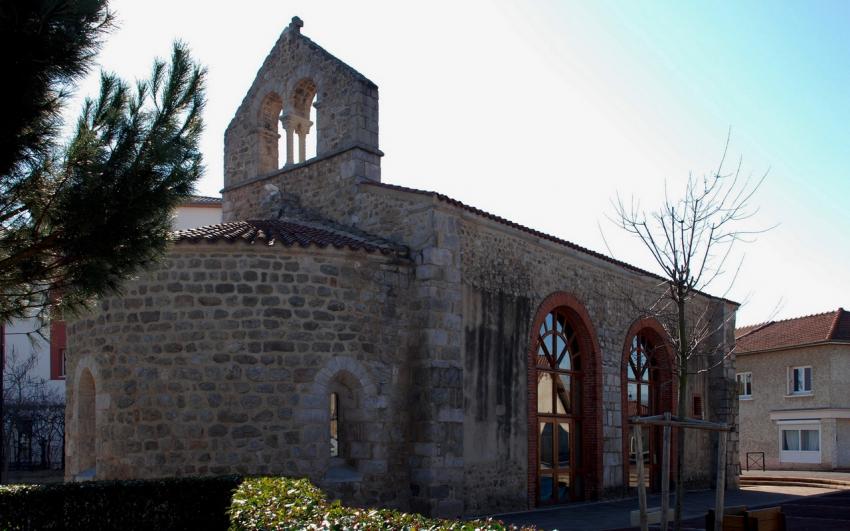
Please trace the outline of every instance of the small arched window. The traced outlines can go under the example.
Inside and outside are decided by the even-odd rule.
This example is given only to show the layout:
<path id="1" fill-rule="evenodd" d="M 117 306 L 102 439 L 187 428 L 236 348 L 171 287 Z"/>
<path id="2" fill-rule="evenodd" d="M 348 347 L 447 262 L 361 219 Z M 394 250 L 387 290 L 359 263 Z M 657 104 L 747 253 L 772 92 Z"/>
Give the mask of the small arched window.
<path id="1" fill-rule="evenodd" d="M 84 369 L 77 384 L 77 432 L 78 436 L 77 447 L 77 474 L 88 479 L 94 479 L 97 459 L 96 454 L 96 391 L 95 382 L 92 374 L 88 369 Z"/>
<path id="2" fill-rule="evenodd" d="M 339 394 L 333 391 L 330 395 L 330 401 L 329 405 L 330 409 L 329 413 L 330 443 L 330 457 L 339 457 L 340 453 L 339 450 L 340 446 L 339 433 L 339 415 L 340 411 Z"/>

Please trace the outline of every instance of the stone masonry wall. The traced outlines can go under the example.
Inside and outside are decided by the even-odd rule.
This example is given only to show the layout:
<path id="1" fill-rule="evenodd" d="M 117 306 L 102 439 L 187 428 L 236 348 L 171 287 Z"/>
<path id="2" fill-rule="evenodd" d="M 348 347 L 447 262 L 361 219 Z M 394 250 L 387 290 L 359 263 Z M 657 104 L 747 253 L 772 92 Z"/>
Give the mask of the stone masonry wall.
<path id="1" fill-rule="evenodd" d="M 314 209 L 321 215 L 340 222 L 358 218 L 359 209 L 355 200 L 359 179 L 378 180 L 380 175 L 380 155 L 358 148 L 354 148 L 318 158 L 242 184 L 224 189 L 222 218 L 226 221 L 269 218 L 270 213 L 263 210 L 262 201 L 267 192 L 265 186 L 269 184 L 276 186 L 284 193 L 296 195 L 305 206 Z"/>
<path id="2" fill-rule="evenodd" d="M 274 184 L 285 193 L 297 196 L 302 206 L 330 219 L 408 246 L 415 263 L 415 279 L 410 292 L 411 326 L 408 347 L 411 365 L 411 402 L 412 444 L 410 459 L 410 497 L 412 510 L 439 516 L 457 516 L 463 512 L 463 350 L 461 292 L 459 218 L 452 209 L 437 204 L 429 197 L 369 186 L 359 174 L 365 167 L 351 162 L 349 157 L 362 157 L 362 150 L 352 150 L 345 154 L 315 161 L 225 192 L 226 219 L 265 217 L 260 205 L 264 184 Z"/>
<path id="3" fill-rule="evenodd" d="M 71 324 L 68 364 L 68 478 L 80 472 L 79 437 L 75 385 L 86 370 L 93 374 L 96 388 L 96 430 L 97 478 L 135 478 L 233 473 L 306 475 L 333 493 L 342 492 L 354 503 L 407 507 L 408 490 L 397 487 L 408 482 L 408 392 L 410 377 L 406 352 L 412 267 L 408 262 L 363 252 L 277 247 L 255 247 L 224 243 L 216 245 L 184 244 L 173 247 L 162 266 L 125 285 L 125 295 L 105 298 L 92 314 Z M 349 484 L 329 481 L 328 388 L 338 375 L 358 389 L 356 444 L 351 444 L 347 463 L 363 480 Z"/>
<path id="4" fill-rule="evenodd" d="M 341 159 L 332 158 L 242 187 L 229 195 L 239 211 L 250 211 L 259 200 L 247 201 L 249 194 L 260 197 L 262 184 L 269 181 L 300 198 L 302 204 L 331 219 L 409 246 L 416 263 L 412 320 L 423 328 L 411 330 L 411 338 L 419 338 L 411 344 L 413 412 L 417 419 L 411 461 L 413 508 L 433 514 L 452 514 L 462 502 L 464 514 L 527 507 L 525 482 L 527 474 L 527 385 L 520 379 L 494 396 L 506 375 L 525 374 L 528 327 L 541 300 L 557 290 L 572 293 L 587 307 L 603 353 L 603 400 L 602 405 L 603 489 L 614 494 L 622 492 L 623 472 L 620 370 L 626 331 L 639 316 L 637 306 L 650 295 L 656 281 L 639 277 L 615 265 L 588 258 L 561 245 L 546 242 L 460 210 L 428 196 L 370 186 L 352 172 L 341 178 Z M 709 435 L 690 431 L 688 437 L 689 482 L 708 483 L 714 455 Z M 706 418 L 716 418 L 707 379 L 692 379 L 691 390 L 704 398 Z M 464 419 L 460 435 L 439 419 Z M 480 452 L 481 446 L 497 445 L 495 452 Z M 733 385 L 725 372 L 718 384 Z M 497 344 L 500 354 L 481 352 Z M 507 438 L 499 442 L 491 440 L 495 432 Z M 515 358 L 503 360 L 509 348 Z M 457 444 L 466 449 L 458 456 Z"/>
<path id="5" fill-rule="evenodd" d="M 602 404 L 597 414 L 602 415 L 603 430 L 599 442 L 602 453 L 603 491 L 617 494 L 623 492 L 624 470 L 621 388 L 621 365 L 626 334 L 632 324 L 641 317 L 638 309 L 654 296 L 657 281 L 628 272 L 615 265 L 584 256 L 561 245 L 540 240 L 479 216 L 464 216 L 460 231 L 465 313 L 464 326 L 466 341 L 464 384 L 465 396 L 465 443 L 467 449 L 465 467 L 466 513 L 483 513 L 498 505 L 500 511 L 527 507 L 524 489 L 528 472 L 527 451 L 527 388 L 525 376 L 530 324 L 539 305 L 548 294 L 560 291 L 571 294 L 584 305 L 596 334 L 602 357 Z M 687 436 L 686 475 L 690 483 L 708 483 L 713 472 L 713 449 L 708 436 L 691 430 Z M 691 390 L 704 396 L 706 419 L 719 420 L 729 413 L 728 403 L 714 399 L 720 388 L 733 389 L 734 375 L 731 360 L 726 360 L 725 371 L 711 381 L 717 392 L 708 400 L 708 377 L 692 378 Z M 695 316 L 710 300 L 696 299 L 691 313 Z M 728 311 L 723 304 L 713 304 L 709 314 L 721 319 L 718 312 Z M 737 447 L 730 444 L 730 463 L 737 463 Z M 731 346 L 732 337 L 713 337 Z M 728 325 L 723 331 L 735 329 L 733 319 Z M 487 452 L 478 451 L 481 447 L 494 449 Z M 725 408 L 716 413 L 715 407 Z"/>

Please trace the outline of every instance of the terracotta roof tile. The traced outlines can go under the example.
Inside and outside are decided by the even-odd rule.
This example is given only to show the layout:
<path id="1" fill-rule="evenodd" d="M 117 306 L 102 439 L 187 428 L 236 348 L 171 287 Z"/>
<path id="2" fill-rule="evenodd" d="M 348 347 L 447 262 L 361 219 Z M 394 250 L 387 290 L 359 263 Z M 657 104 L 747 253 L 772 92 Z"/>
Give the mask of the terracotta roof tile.
<path id="1" fill-rule="evenodd" d="M 661 280 L 666 280 L 664 277 L 581 246 L 574 243 L 519 224 L 507 219 L 469 205 L 440 193 L 391 184 L 372 181 L 364 181 L 366 185 L 389 189 L 421 195 L 426 195 L 443 202 L 530 234 L 540 238 L 548 240 L 621 267 L 637 273 Z M 701 294 L 714 299 L 724 301 L 738 306 L 739 303 L 723 298 L 700 292 Z"/>
<path id="2" fill-rule="evenodd" d="M 764 323 L 742 327 L 736 329 L 736 350 L 740 353 L 752 352 L 797 346 L 830 341 L 850 341 L 850 313 L 840 308 L 838 310 L 779 321 L 771 321 Z"/>
<path id="3" fill-rule="evenodd" d="M 288 247 L 296 245 L 303 247 L 315 246 L 321 248 L 332 247 L 340 249 L 361 250 L 371 253 L 394 254 L 407 257 L 408 251 L 406 247 L 352 229 L 311 221 L 281 219 L 279 220 L 253 220 L 232 222 L 179 231 L 172 232 L 172 239 L 176 244 L 209 243 L 225 242 L 230 243 L 242 242 L 247 244 L 282 245 Z"/>

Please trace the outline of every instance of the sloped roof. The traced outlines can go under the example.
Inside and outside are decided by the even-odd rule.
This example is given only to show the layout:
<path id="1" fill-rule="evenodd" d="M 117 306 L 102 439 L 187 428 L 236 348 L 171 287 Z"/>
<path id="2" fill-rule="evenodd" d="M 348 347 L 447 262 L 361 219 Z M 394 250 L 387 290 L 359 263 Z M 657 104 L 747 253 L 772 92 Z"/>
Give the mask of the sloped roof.
<path id="1" fill-rule="evenodd" d="M 407 248 L 377 237 L 366 234 L 356 230 L 320 222 L 286 219 L 277 220 L 253 220 L 232 222 L 172 232 L 172 241 L 178 244 L 213 243 L 222 242 L 272 246 L 279 245 L 290 247 L 297 245 L 301 247 L 310 247 L 346 249 L 371 253 L 392 254 L 400 256 L 407 256 L 408 252 Z"/>
<path id="2" fill-rule="evenodd" d="M 371 181 L 364 181 L 363 184 L 377 187 L 433 197 L 437 200 L 511 227 L 549 241 L 556 243 L 601 260 L 605 261 L 636 273 L 660 280 L 665 281 L 664 277 L 627 263 L 578 245 L 574 243 L 522 225 L 502 217 L 482 210 L 440 193 L 418 189 L 393 184 Z M 739 303 L 720 297 L 713 296 L 700 291 L 702 295 L 738 306 Z"/>
<path id="3" fill-rule="evenodd" d="M 816 343 L 831 342 L 850 342 L 850 313 L 839 307 L 837 310 L 823 313 L 741 327 L 736 330 L 736 352 L 745 353 L 807 345 Z"/>
<path id="4" fill-rule="evenodd" d="M 192 195 L 180 202 L 180 206 L 222 206 L 222 197 L 217 197 L 196 195 Z"/>
<path id="5" fill-rule="evenodd" d="M 304 24 L 298 16 L 292 18 L 291 22 L 284 31 L 283 34 L 292 34 L 303 40 L 311 48 L 324 55 L 326 59 L 330 60 L 338 66 L 349 72 L 355 78 L 365 83 L 372 88 L 377 88 L 377 85 L 364 75 L 348 64 L 332 54 L 319 45 L 314 41 L 301 33 L 300 29 Z"/>

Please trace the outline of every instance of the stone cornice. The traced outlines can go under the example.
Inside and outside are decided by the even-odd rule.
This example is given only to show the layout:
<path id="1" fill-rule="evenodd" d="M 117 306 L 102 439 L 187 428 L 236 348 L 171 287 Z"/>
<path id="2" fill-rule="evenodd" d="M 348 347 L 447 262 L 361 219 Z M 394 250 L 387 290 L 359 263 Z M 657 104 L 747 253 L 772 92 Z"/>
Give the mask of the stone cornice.
<path id="1" fill-rule="evenodd" d="M 317 156 L 303 162 L 295 164 L 276 170 L 272 172 L 251 178 L 243 182 L 227 187 L 221 188 L 220 193 L 230 192 L 252 184 L 262 182 L 274 177 L 281 176 L 294 171 L 299 170 L 314 163 L 327 160 L 353 150 L 360 150 L 382 158 L 385 155 L 382 151 L 360 143 L 355 143 L 336 150 L 332 152 Z"/>

